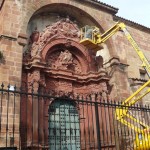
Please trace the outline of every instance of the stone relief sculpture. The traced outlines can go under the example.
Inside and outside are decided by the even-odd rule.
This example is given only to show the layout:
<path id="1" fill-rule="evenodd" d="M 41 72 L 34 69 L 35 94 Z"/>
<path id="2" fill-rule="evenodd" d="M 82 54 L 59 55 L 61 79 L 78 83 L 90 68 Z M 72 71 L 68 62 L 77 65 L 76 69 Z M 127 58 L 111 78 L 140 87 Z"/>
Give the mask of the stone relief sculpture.
<path id="1" fill-rule="evenodd" d="M 40 32 L 39 34 L 39 32 L 36 27 L 35 29 L 31 35 L 30 37 L 30 41 L 31 43 L 38 42 Z"/>
<path id="2" fill-rule="evenodd" d="M 34 30 L 30 37 L 30 41 L 31 47 L 30 46 L 31 58 L 32 58 L 36 56 L 40 56 L 38 49 L 39 51 L 39 44 L 38 43 L 40 42 L 38 42 L 40 34 L 38 30 L 37 32 L 37 28 L 35 28 L 35 32 Z"/>
<path id="3" fill-rule="evenodd" d="M 60 52 L 56 52 L 51 54 L 50 55 L 47 59 L 47 63 L 48 67 L 53 68 L 51 69 L 56 69 L 67 70 L 74 71 L 76 73 L 81 73 L 81 69 L 78 61 L 75 59 L 70 51 L 66 49 L 66 50 Z"/>
<path id="4" fill-rule="evenodd" d="M 35 70 L 31 73 L 28 73 L 28 77 L 27 75 L 28 81 L 28 90 L 31 92 L 33 89 L 35 93 L 36 91 L 37 93 L 40 84 L 41 86 L 45 87 L 46 86 L 45 79 L 40 75 L 40 71 L 39 70 Z"/>
<path id="5" fill-rule="evenodd" d="M 39 56 L 40 55 L 39 50 L 39 46 L 37 42 L 34 42 L 31 47 L 31 56 L 32 58 L 36 56 Z"/>
<path id="6" fill-rule="evenodd" d="M 89 60 L 86 60 L 87 70 L 86 68 L 84 72 L 82 71 L 85 66 L 82 62 L 84 62 L 81 57 L 78 56 L 77 53 L 76 49 L 80 50 L 80 46 L 76 47 L 73 45 L 73 41 L 75 44 L 79 42 L 80 38 L 80 31 L 78 27 L 76 22 L 72 22 L 69 17 L 61 19 L 60 18 L 56 22 L 51 25 L 47 25 L 44 30 L 40 33 L 37 29 L 31 34 L 30 39 L 31 44 L 30 49 L 30 60 L 31 64 L 34 64 L 34 62 L 40 62 L 41 52 L 47 45 L 52 43 L 52 47 L 51 48 L 47 50 L 46 54 L 44 57 L 45 60 L 41 63 L 37 63 L 36 65 L 40 65 L 46 67 L 41 70 L 46 74 L 48 74 L 48 76 L 53 77 L 53 72 L 56 74 L 57 70 L 61 70 L 60 72 L 63 79 L 65 72 L 69 74 L 69 70 L 74 76 L 78 76 L 79 80 L 84 80 L 85 83 L 90 81 L 91 80 L 99 80 L 99 78 L 97 78 L 98 74 L 97 72 L 101 72 L 101 68 L 103 68 L 103 60 L 102 56 L 99 56 L 95 57 L 95 53 L 93 53 L 87 52 L 87 56 Z M 42 85 L 41 80 L 37 78 L 41 78 L 39 74 L 38 76 L 38 70 L 36 73 L 36 71 L 29 74 L 28 75 L 28 83 L 29 89 L 32 85 L 33 86 L 37 89 L 38 89 L 39 85 Z M 94 91 L 101 91 L 101 89 L 102 85 L 91 83 L 91 85 L 84 89 L 84 87 L 79 88 L 75 88 L 76 91 L 80 93 L 80 92 L 85 90 L 85 91 L 89 90 L 89 92 Z M 51 87 L 57 87 L 54 89 L 58 89 L 59 84 L 55 86 L 53 83 Z M 38 61 L 33 61 L 32 57 L 33 58 L 37 58 L 38 57 Z M 60 42 L 55 45 L 55 40 Z M 26 63 L 27 68 L 29 66 L 30 68 L 30 64 Z M 87 74 L 87 79 L 86 76 L 86 71 L 91 73 Z M 60 41 L 64 41 L 61 43 Z M 53 78 L 50 80 L 54 80 Z M 87 62 L 89 61 L 90 63 Z M 101 74 L 100 77 L 102 76 Z M 64 88 L 66 87 L 65 85 Z"/>
<path id="7" fill-rule="evenodd" d="M 31 47 L 30 45 L 31 58 L 36 57 L 40 57 L 40 53 L 42 50 L 44 46 L 47 43 L 57 38 L 63 38 L 72 39 L 78 41 L 79 41 L 80 31 L 76 23 L 71 22 L 68 16 L 67 18 L 61 19 L 55 23 L 51 25 L 47 25 L 45 29 L 40 33 L 39 32 L 37 29 L 37 27 L 33 32 L 30 37 L 30 41 Z"/>
<path id="8" fill-rule="evenodd" d="M 73 63 L 73 58 L 71 53 L 67 50 L 66 49 L 63 53 L 62 50 L 57 60 L 58 66 L 59 67 L 60 65 L 60 67 L 64 66 L 64 69 L 67 69 L 68 66 Z"/>

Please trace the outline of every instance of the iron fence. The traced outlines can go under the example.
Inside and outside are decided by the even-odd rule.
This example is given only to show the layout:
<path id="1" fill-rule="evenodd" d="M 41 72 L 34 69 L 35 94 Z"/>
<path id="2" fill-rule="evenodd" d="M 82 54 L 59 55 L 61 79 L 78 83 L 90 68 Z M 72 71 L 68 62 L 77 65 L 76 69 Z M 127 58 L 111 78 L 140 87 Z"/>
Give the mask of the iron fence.
<path id="1" fill-rule="evenodd" d="M 138 104 L 130 107 L 126 106 L 122 106 L 121 102 L 117 102 L 109 100 L 103 97 L 101 93 L 92 94 L 88 95 L 81 95 L 69 93 L 65 94 L 62 92 L 46 92 L 41 89 L 37 92 L 34 92 L 34 90 L 28 91 L 27 89 L 23 88 L 18 89 L 15 85 L 14 87 L 9 86 L 5 88 L 2 83 L 0 91 L 0 149 L 15 149 L 52 150 L 118 150 L 122 150 L 135 149 L 135 143 L 138 135 L 139 140 L 141 135 L 135 132 L 134 128 L 132 129 L 116 120 L 115 111 L 116 113 L 116 108 L 120 108 L 120 113 L 122 112 L 122 108 L 132 115 L 133 117 L 138 119 L 149 127 L 150 125 L 150 107 L 148 106 Z M 139 129 L 143 129 L 143 126 L 133 123 L 132 120 L 126 117 L 122 117 L 128 121 L 128 123 L 132 123 L 136 128 L 136 125 Z"/>

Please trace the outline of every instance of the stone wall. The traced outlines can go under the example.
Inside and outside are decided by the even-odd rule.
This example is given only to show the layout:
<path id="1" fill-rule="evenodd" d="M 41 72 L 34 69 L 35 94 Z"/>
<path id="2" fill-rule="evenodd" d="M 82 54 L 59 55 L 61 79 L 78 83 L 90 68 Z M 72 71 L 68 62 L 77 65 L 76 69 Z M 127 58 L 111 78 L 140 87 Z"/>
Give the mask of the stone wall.
<path id="1" fill-rule="evenodd" d="M 21 77 L 22 59 L 22 54 L 23 56 L 22 49 L 23 48 L 18 42 L 18 36 L 20 31 L 21 19 L 22 17 L 21 12 L 21 8 L 14 2 L 16 1 L 8 1 L 10 0 L 6 1 L 5 2 L 2 9 L 1 10 L 0 20 L 2 21 L 0 24 L 0 34 L 1 32 L 0 39 L 0 50 L 2 51 L 5 58 L 5 63 L 0 65 L 0 82 L 3 82 L 7 84 L 9 83 L 12 84 L 17 84 L 19 85 L 21 81 Z"/>
<path id="2" fill-rule="evenodd" d="M 0 83 L 3 82 L 6 86 L 9 82 L 12 85 L 16 84 L 20 87 L 22 79 L 23 52 L 28 50 L 29 39 L 32 32 L 37 28 L 40 32 L 44 29 L 46 25 L 49 25 L 57 20 L 56 15 L 51 15 L 52 13 L 59 14 L 63 18 L 69 16 L 71 19 L 76 21 L 79 27 L 86 25 L 94 25 L 100 28 L 100 32 L 102 33 L 111 27 L 115 24 L 114 16 L 118 9 L 102 4 L 93 2 L 83 2 L 75 0 L 5 0 L 4 4 L 0 11 L 0 50 L 3 54 L 5 58 L 5 62 L 0 64 Z M 110 95 L 112 99 L 116 100 L 122 100 L 128 97 L 128 96 L 136 89 L 130 86 L 129 78 L 138 79 L 140 80 L 140 70 L 144 70 L 141 67 L 141 62 L 138 56 L 121 31 L 119 31 L 111 38 L 107 42 L 103 44 L 104 49 L 100 50 L 97 54 L 102 56 L 104 61 L 104 68 L 109 78 L 109 86 L 107 87 Z M 127 27 L 129 31 L 139 46 L 143 51 L 148 59 L 149 61 L 150 59 L 149 51 L 150 47 L 150 43 L 148 41 L 150 38 L 149 29 L 145 27 L 136 24 L 126 20 Z M 50 13 L 47 12 L 51 9 Z M 146 77 L 144 82 L 146 81 L 147 77 Z M 49 21 L 49 16 L 51 18 Z"/>

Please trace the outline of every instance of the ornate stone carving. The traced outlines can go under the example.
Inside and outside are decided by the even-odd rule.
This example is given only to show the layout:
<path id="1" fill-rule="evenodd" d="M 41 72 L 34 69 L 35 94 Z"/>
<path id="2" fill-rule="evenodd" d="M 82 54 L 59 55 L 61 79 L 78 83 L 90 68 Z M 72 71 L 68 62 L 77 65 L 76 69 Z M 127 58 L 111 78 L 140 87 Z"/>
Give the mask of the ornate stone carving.
<path id="1" fill-rule="evenodd" d="M 39 46 L 37 42 L 34 42 L 31 47 L 31 57 L 40 56 Z"/>
<path id="2" fill-rule="evenodd" d="M 40 72 L 39 70 L 36 70 L 31 73 L 28 73 L 28 89 L 30 93 L 33 89 L 34 92 L 37 92 L 40 84 L 42 86 L 45 87 L 46 86 L 45 82 L 43 78 L 43 76 L 41 79 Z"/>
<path id="3" fill-rule="evenodd" d="M 107 91 L 108 86 L 107 86 L 106 82 L 101 82 L 103 81 L 99 82 L 91 82 L 90 84 L 86 84 L 84 85 L 80 83 L 77 82 L 73 84 L 73 92 L 80 93 L 81 94 L 82 92 L 85 96 L 85 94 L 90 94 L 95 93 L 93 94 L 98 93 L 103 93 L 103 95 L 107 95 L 108 97 L 108 89 Z"/>
<path id="4" fill-rule="evenodd" d="M 40 32 L 39 34 L 39 32 L 36 27 L 34 32 L 33 30 L 33 32 L 30 37 L 30 41 L 31 43 L 38 42 Z"/>
<path id="5" fill-rule="evenodd" d="M 59 20 L 59 21 L 51 25 L 46 26 L 46 28 L 40 33 L 39 33 L 36 28 L 35 31 L 31 34 L 30 39 L 31 47 L 30 49 L 31 53 L 31 57 L 40 56 L 40 53 L 45 44 L 47 43 L 53 39 L 59 38 L 63 38 L 72 39 L 78 41 L 79 41 L 80 32 L 78 28 L 76 23 L 73 23 L 67 16 L 67 18 Z M 68 42 L 65 44 L 69 44 Z"/>
<path id="6" fill-rule="evenodd" d="M 40 34 L 39 31 L 38 32 L 36 27 L 35 32 L 34 30 L 32 34 L 31 34 L 29 43 L 31 47 L 30 48 L 31 56 L 32 58 L 37 56 L 40 57 L 39 44 L 39 42 L 38 42 Z"/>
<path id="7" fill-rule="evenodd" d="M 47 25 L 44 30 L 40 33 L 37 29 L 32 33 L 30 37 L 30 60 L 33 65 L 34 61 L 31 58 L 35 58 L 40 57 L 42 49 L 44 51 L 44 55 L 42 52 L 43 63 L 37 63 L 36 66 L 38 69 L 38 65 L 42 65 L 39 67 L 47 67 L 42 69 L 42 71 L 54 80 L 54 78 L 61 80 L 63 80 L 63 78 L 71 83 L 62 82 L 55 82 L 57 83 L 52 82 L 50 88 L 53 87 L 53 90 L 62 90 L 62 89 L 66 90 L 70 89 L 77 93 L 81 93 L 85 94 L 86 93 L 108 91 L 103 88 L 106 86 L 101 84 L 100 78 L 106 75 L 99 69 L 103 68 L 103 59 L 101 56 L 95 57 L 95 52 L 83 51 L 85 50 L 79 43 L 80 30 L 75 22 L 70 21 L 69 17 L 59 20 L 51 25 Z M 44 82 L 42 83 L 40 78 L 40 72 L 38 76 L 38 72 L 34 71 L 28 75 L 28 87 L 34 86 L 37 90 L 40 84 L 45 84 Z M 73 84 L 73 89 L 71 84 L 73 80 L 77 81 L 77 84 L 81 84 L 81 87 L 75 87 Z M 46 60 L 47 65 L 44 64 Z M 33 66 L 33 69 L 37 69 Z M 86 70 L 84 68 L 86 65 Z M 97 74 L 100 72 L 102 74 Z M 84 85 L 80 83 L 84 83 Z"/>
<path id="8" fill-rule="evenodd" d="M 62 69 L 67 69 L 67 67 L 73 63 L 73 58 L 71 53 L 67 50 L 66 49 L 63 53 L 62 50 L 59 56 L 56 61 L 57 67 L 58 68 L 62 67 Z"/>
<path id="9" fill-rule="evenodd" d="M 63 50 L 65 51 L 58 52 L 58 51 L 51 54 L 49 56 L 47 59 L 47 64 L 50 68 L 55 69 L 67 70 L 74 71 L 76 73 L 81 73 L 81 68 L 79 64 L 79 63 L 75 57 L 73 57 L 72 53 L 68 50 Z"/>
<path id="10" fill-rule="evenodd" d="M 60 91 L 64 91 L 65 93 L 68 92 L 72 92 L 72 82 L 71 82 L 68 80 L 63 80 L 63 79 L 59 81 L 59 86 L 58 90 Z"/>
<path id="11" fill-rule="evenodd" d="M 72 87 L 72 81 L 63 79 L 55 80 L 57 79 L 49 78 L 51 79 L 46 81 L 47 83 L 47 89 L 51 89 L 55 91 L 55 95 L 57 93 L 59 96 L 61 92 L 63 93 L 67 93 L 72 92 L 73 88 Z"/>

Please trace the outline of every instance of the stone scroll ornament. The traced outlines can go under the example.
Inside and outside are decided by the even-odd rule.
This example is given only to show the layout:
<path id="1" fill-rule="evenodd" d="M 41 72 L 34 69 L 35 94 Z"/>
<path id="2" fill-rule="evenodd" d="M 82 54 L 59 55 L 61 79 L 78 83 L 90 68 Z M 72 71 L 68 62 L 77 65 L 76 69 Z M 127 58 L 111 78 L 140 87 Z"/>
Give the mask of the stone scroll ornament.
<path id="1" fill-rule="evenodd" d="M 40 34 L 37 30 L 37 29 L 32 33 L 30 37 L 32 45 L 31 46 L 31 50 L 30 48 L 31 54 L 31 58 L 36 56 L 40 57 L 40 53 L 45 45 L 49 42 L 54 40 L 57 39 L 62 38 L 71 39 L 77 41 L 81 40 L 80 39 L 80 32 L 79 28 L 78 28 L 76 23 L 72 22 L 67 16 L 67 18 L 59 20 L 59 21 L 51 25 L 46 26 L 46 27 Z"/>

